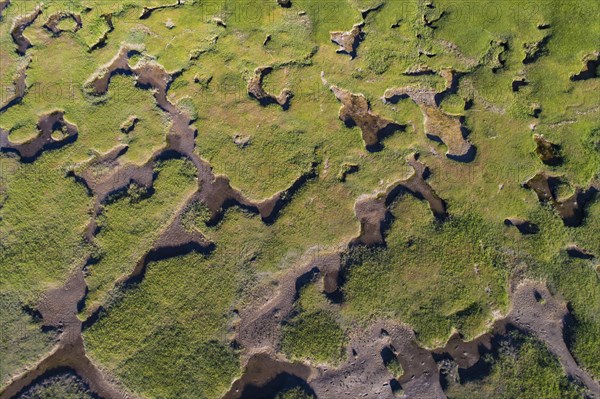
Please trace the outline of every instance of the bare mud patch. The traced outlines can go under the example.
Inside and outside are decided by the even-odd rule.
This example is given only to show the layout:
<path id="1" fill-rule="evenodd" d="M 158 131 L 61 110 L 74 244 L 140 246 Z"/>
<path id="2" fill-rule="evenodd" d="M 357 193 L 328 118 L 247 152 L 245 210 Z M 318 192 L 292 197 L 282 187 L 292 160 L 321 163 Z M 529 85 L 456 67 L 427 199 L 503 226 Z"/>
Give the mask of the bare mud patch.
<path id="1" fill-rule="evenodd" d="M 273 67 L 267 66 L 255 69 L 253 77 L 248 81 L 247 90 L 249 96 L 257 100 L 263 107 L 272 104 L 278 104 L 282 109 L 287 110 L 290 104 L 289 103 L 293 95 L 292 91 L 288 89 L 283 89 L 279 95 L 274 95 L 266 92 L 263 87 L 263 83 L 264 77 L 273 71 Z"/>
<path id="2" fill-rule="evenodd" d="M 352 244 L 361 244 L 370 246 L 375 245 L 385 245 L 385 240 L 383 234 L 383 230 L 390 218 L 388 208 L 391 203 L 400 195 L 405 192 L 410 194 L 418 199 L 427 201 L 434 216 L 438 219 L 442 220 L 447 217 L 446 206 L 445 202 L 440 198 L 426 181 L 429 175 L 429 169 L 422 163 L 418 160 L 418 156 L 415 154 L 408 158 L 408 163 L 413 169 L 413 174 L 408 178 L 404 180 L 400 180 L 388 186 L 384 192 L 378 193 L 373 196 L 365 196 L 357 200 L 355 207 L 355 214 L 361 225 L 361 230 L 359 236 L 352 241 Z"/>
<path id="3" fill-rule="evenodd" d="M 475 157 L 475 147 L 465 138 L 467 134 L 466 130 L 463 126 L 463 117 L 446 113 L 439 106 L 442 98 L 447 95 L 456 92 L 458 84 L 459 75 L 454 70 L 448 69 L 444 69 L 439 73 L 446 81 L 446 86 L 444 90 L 439 92 L 433 89 L 410 86 L 388 89 L 385 93 L 383 98 L 385 103 L 395 103 L 404 98 L 409 98 L 417 104 L 423 113 L 425 132 L 430 139 L 443 142 L 447 146 L 448 150 L 446 156 L 451 159 L 463 162 L 469 162 Z"/>
<path id="4" fill-rule="evenodd" d="M 47 21 L 43 26 L 43 27 L 49 31 L 55 36 L 59 36 L 66 30 L 60 29 L 59 24 L 63 21 L 69 19 L 73 21 L 75 25 L 71 32 L 76 32 L 83 27 L 82 20 L 80 15 L 69 12 L 58 12 L 50 16 Z"/>
<path id="5" fill-rule="evenodd" d="M 372 112 L 369 102 L 363 94 L 355 94 L 334 85 L 329 85 L 322 72 L 322 79 L 324 84 L 329 86 L 330 89 L 342 105 L 339 114 L 339 119 L 349 127 L 357 126 L 361 129 L 363 141 L 369 151 L 378 151 L 382 149 L 382 140 L 388 136 L 399 130 L 404 130 L 403 126 Z"/>
<path id="6" fill-rule="evenodd" d="M 22 162 L 27 163 L 33 162 L 42 152 L 59 148 L 74 142 L 78 136 L 78 130 L 76 126 L 65 120 L 63 111 L 52 111 L 54 112 L 40 116 L 37 126 L 39 132 L 38 136 L 22 144 L 16 144 L 11 142 L 6 131 L 0 131 L 0 150 L 3 152 L 16 152 L 20 157 Z M 58 131 L 62 139 L 56 139 L 52 136 Z"/>
<path id="7" fill-rule="evenodd" d="M 598 77 L 598 69 L 600 66 L 600 51 L 588 55 L 584 57 L 583 61 L 584 65 L 580 72 L 572 74 L 570 77 L 570 81 L 577 81 L 586 80 Z"/>
<path id="8" fill-rule="evenodd" d="M 26 52 L 32 45 L 30 41 L 24 35 L 25 29 L 35 22 L 35 21 L 42 12 L 42 6 L 38 5 L 30 14 L 20 16 L 14 20 L 11 30 L 11 35 L 16 46 L 16 50 L 19 55 L 24 56 Z"/>
<path id="9" fill-rule="evenodd" d="M 599 190 L 593 184 L 588 188 L 576 187 L 574 193 L 569 197 L 561 200 L 557 196 L 557 188 L 562 180 L 560 177 L 550 175 L 545 172 L 539 172 L 522 185 L 523 187 L 533 190 L 536 194 L 540 202 L 550 204 L 560 216 L 565 226 L 576 227 L 581 225 L 585 216 L 585 208 L 593 199 Z"/>

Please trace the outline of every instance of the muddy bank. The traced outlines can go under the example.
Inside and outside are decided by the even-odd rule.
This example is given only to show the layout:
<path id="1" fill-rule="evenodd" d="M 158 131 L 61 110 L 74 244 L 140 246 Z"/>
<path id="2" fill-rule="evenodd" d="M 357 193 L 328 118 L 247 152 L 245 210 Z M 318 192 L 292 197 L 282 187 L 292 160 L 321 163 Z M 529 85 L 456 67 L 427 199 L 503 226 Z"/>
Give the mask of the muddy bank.
<path id="1" fill-rule="evenodd" d="M 37 126 L 39 132 L 38 136 L 22 144 L 16 144 L 11 142 L 6 131 L 0 131 L 0 151 L 17 153 L 21 157 L 21 162 L 28 163 L 35 161 L 42 152 L 54 149 L 57 149 L 74 142 L 78 136 L 78 128 L 64 119 L 64 111 L 52 111 L 54 112 L 40 116 Z M 55 139 L 52 135 L 59 135 L 63 138 Z"/>
<path id="2" fill-rule="evenodd" d="M 463 162 L 469 162 L 475 158 L 475 148 L 466 138 L 467 132 L 463 125 L 464 120 L 462 116 L 447 114 L 439 106 L 444 96 L 455 93 L 458 87 L 458 81 L 461 75 L 451 69 L 443 69 L 439 73 L 446 81 L 445 89 L 439 93 L 433 89 L 409 86 L 387 89 L 382 100 L 387 103 L 398 103 L 401 99 L 409 98 L 419 106 L 423 115 L 425 133 L 430 139 L 444 143 L 448 149 L 445 155 L 451 159 Z"/>
<path id="3" fill-rule="evenodd" d="M 408 158 L 407 162 L 413 169 L 413 174 L 408 178 L 404 180 L 400 180 L 388 186 L 384 192 L 380 192 L 372 196 L 360 196 L 355 205 L 355 214 L 361 225 L 360 235 L 352 241 L 351 244 L 376 245 L 385 245 L 385 240 L 382 232 L 389 222 L 390 217 L 388 207 L 397 197 L 403 193 L 409 193 L 418 199 L 427 201 L 434 216 L 438 219 L 442 220 L 447 217 L 446 204 L 425 180 L 429 177 L 429 171 L 427 167 L 419 161 L 417 155 L 414 154 Z"/>
<path id="4" fill-rule="evenodd" d="M 153 89 L 155 98 L 159 107 L 168 113 L 178 113 L 178 110 L 167 100 L 167 90 L 173 78 L 162 66 L 153 60 L 143 59 L 137 62 L 135 66 L 131 67 L 129 63 L 130 58 L 134 55 L 142 55 L 143 47 L 132 45 L 121 46 L 121 48 L 118 53 L 110 62 L 99 69 L 83 86 L 94 96 L 100 96 L 106 94 L 109 88 L 110 80 L 115 74 L 132 75 L 136 77 L 136 85 L 143 89 Z"/>
<path id="5" fill-rule="evenodd" d="M 275 294 L 260 305 L 242 311 L 240 324 L 237 328 L 237 340 L 241 346 L 251 352 L 256 350 L 271 351 L 279 345 L 281 334 L 281 322 L 288 318 L 294 307 L 294 303 L 298 297 L 301 288 L 312 281 L 320 274 L 329 274 L 324 290 L 333 292 L 337 290 L 337 277 L 341 264 L 340 253 L 334 253 L 326 255 L 317 254 L 315 258 L 291 270 L 280 280 Z"/>
<path id="6" fill-rule="evenodd" d="M 278 104 L 286 111 L 289 107 L 289 103 L 294 94 L 287 88 L 283 89 L 279 95 L 273 95 L 265 91 L 263 87 L 263 78 L 273 71 L 273 67 L 267 66 L 265 67 L 260 67 L 255 69 L 253 77 L 248 81 L 247 90 L 249 96 L 257 100 L 263 107 L 272 104 Z"/>
<path id="7" fill-rule="evenodd" d="M 26 28 L 32 24 L 42 12 L 42 6 L 38 5 L 30 14 L 20 16 L 14 19 L 13 24 L 11 30 L 11 35 L 16 46 L 16 50 L 18 54 L 22 56 L 26 54 L 26 52 L 32 45 L 30 41 L 24 36 L 24 32 Z"/>
<path id="8" fill-rule="evenodd" d="M 104 399 L 92 392 L 89 386 L 73 371 L 67 368 L 53 370 L 36 380 L 16 397 L 16 399 L 34 399 L 47 398 L 48 393 L 52 391 L 54 387 L 65 387 L 69 395 L 76 395 L 81 399 Z"/>
<path id="9" fill-rule="evenodd" d="M 585 56 L 583 61 L 584 65 L 581 71 L 570 76 L 570 81 L 576 81 L 592 79 L 598 77 L 598 69 L 600 66 L 600 52 L 595 52 L 586 56 Z"/>
<path id="10" fill-rule="evenodd" d="M 4 11 L 11 3 L 11 1 L 9 0 L 2 0 L 4 1 L 0 1 L 0 21 L 2 20 Z"/>
<path id="11" fill-rule="evenodd" d="M 306 382 L 313 373 L 312 368 L 301 363 L 293 363 L 276 359 L 265 353 L 257 353 L 250 358 L 247 363 L 242 377 L 234 382 L 231 388 L 222 399 L 269 399 L 273 398 L 280 392 L 286 389 L 297 386 L 303 388 L 305 392 L 313 394 L 312 390 Z"/>
<path id="12" fill-rule="evenodd" d="M 533 138 L 536 145 L 535 151 L 538 156 L 543 163 L 550 166 L 559 166 L 562 162 L 562 157 L 560 153 L 560 146 L 550 141 L 543 136 L 545 135 L 534 134 Z"/>
<path id="13" fill-rule="evenodd" d="M 531 234 L 535 234 L 539 231 L 539 227 L 530 221 L 518 218 L 506 218 L 503 223 L 507 226 L 514 226 L 522 234 L 526 235 Z"/>
<path id="14" fill-rule="evenodd" d="M 142 12 L 139 17 L 139 19 L 146 19 L 150 17 L 154 11 L 160 10 L 162 9 L 175 8 L 180 6 L 184 4 L 184 0 L 177 0 L 177 2 L 173 4 L 167 5 L 161 5 L 153 7 L 150 7 L 144 6 Z"/>
<path id="15" fill-rule="evenodd" d="M 356 58 L 356 51 L 360 42 L 364 39 L 364 34 L 362 30 L 364 26 L 364 22 L 354 25 L 350 31 L 338 31 L 330 32 L 330 37 L 331 41 L 340 47 L 335 52 L 342 54 L 347 54 L 352 58 Z"/>
<path id="16" fill-rule="evenodd" d="M 196 129 L 191 126 L 191 119 L 168 101 L 166 93 L 173 77 L 166 72 L 163 67 L 154 62 L 138 62 L 133 68 L 129 66 L 129 58 L 134 54 L 140 54 L 141 48 L 125 46 L 121 48 L 115 57 L 105 66 L 99 69 L 87 84 L 95 95 L 107 94 L 111 76 L 118 73 L 125 74 L 132 73 L 136 78 L 138 87 L 155 90 L 154 95 L 158 105 L 171 117 L 172 123 L 165 147 L 159 150 L 142 166 L 122 165 L 117 161 L 121 152 L 117 149 L 108 154 L 100 161 L 92 161 L 103 165 L 103 170 L 106 163 L 110 163 L 111 168 L 109 173 L 99 177 L 85 171 L 79 174 L 96 198 L 96 207 L 97 211 L 110 194 L 125 188 L 133 181 L 147 189 L 151 189 L 154 180 L 153 165 L 157 160 L 169 158 L 187 158 L 193 163 L 197 170 L 199 189 L 198 199 L 209 209 L 211 215 L 208 224 L 217 224 L 227 208 L 236 205 L 259 214 L 265 223 L 272 223 L 277 213 L 301 186 L 309 179 L 316 175 L 316 163 L 312 164 L 309 171 L 301 175 L 286 189 L 270 197 L 260 201 L 251 200 L 231 186 L 229 179 L 225 176 L 215 175 L 210 164 L 194 153 Z"/>
<path id="17" fill-rule="evenodd" d="M 382 149 L 382 145 L 381 140 L 399 130 L 404 130 L 403 126 L 372 112 L 368 101 L 363 94 L 354 94 L 346 90 L 340 88 L 334 85 L 329 85 L 322 72 L 322 81 L 333 93 L 342 105 L 339 112 L 339 119 L 349 127 L 357 126 L 361 129 L 363 141 L 369 151 L 378 151 Z"/>
<path id="18" fill-rule="evenodd" d="M 45 293 L 38 306 L 37 310 L 41 313 L 44 328 L 56 329 L 60 333 L 57 343 L 52 352 L 39 362 L 36 366 L 13 378 L 0 394 L 0 399 L 10 399 L 22 392 L 31 384 L 55 370 L 64 369 L 73 370 L 89 387 L 92 392 L 104 398 L 127 398 L 128 396 L 107 379 L 99 369 L 87 357 L 81 332 L 82 324 L 77 315 L 79 305 L 86 293 L 87 288 L 81 267 L 79 268 L 62 287 L 51 289 Z"/>
<path id="19" fill-rule="evenodd" d="M 105 46 L 108 39 L 109 34 L 114 30 L 114 26 L 112 20 L 112 14 L 102 14 L 100 17 L 104 19 L 107 26 L 107 30 L 98 38 L 98 40 L 89 47 L 88 51 L 91 52 L 97 49 L 101 48 Z"/>
<path id="20" fill-rule="evenodd" d="M 98 71 L 87 83 L 97 96 L 107 93 L 111 76 L 115 73 L 134 73 L 138 84 L 144 88 L 155 90 L 155 99 L 162 109 L 167 112 L 172 121 L 165 146 L 157 151 L 142 165 L 135 165 L 122 162 L 122 156 L 127 150 L 127 145 L 120 145 L 105 154 L 97 154 L 89 160 L 74 167 L 69 173 L 86 187 L 90 195 L 94 197 L 94 213 L 86 231 L 86 240 L 93 242 L 97 229 L 96 219 L 101 212 L 104 204 L 115 195 L 125 190 L 132 184 L 136 184 L 144 189 L 148 195 L 152 195 L 154 182 L 157 176 L 154 167 L 157 162 L 172 159 L 187 159 L 196 167 L 198 189 L 180 208 L 149 250 L 140 258 L 130 273 L 119 278 L 115 283 L 115 290 L 126 288 L 143 280 L 148 263 L 193 252 L 208 254 L 214 249 L 214 244 L 205 238 L 201 232 L 184 225 L 182 218 L 184 212 L 195 203 L 201 203 L 208 209 L 210 216 L 206 223 L 212 225 L 219 222 L 229 207 L 237 206 L 260 215 L 264 223 L 273 223 L 279 211 L 308 180 L 316 176 L 316 162 L 312 163 L 309 171 L 301 175 L 286 189 L 260 201 L 251 200 L 238 190 L 233 188 L 226 176 L 215 175 L 210 164 L 194 153 L 197 131 L 191 124 L 191 118 L 167 101 L 166 92 L 172 78 L 159 64 L 139 62 L 134 68 L 130 68 L 128 62 L 130 56 L 140 52 L 124 46 L 108 65 Z M 85 327 L 90 326 L 102 315 L 102 305 L 95 305 L 94 309 L 89 309 Z"/>
<path id="21" fill-rule="evenodd" d="M 4 112 L 14 105 L 19 104 L 22 100 L 25 94 L 27 87 L 26 82 L 27 72 L 31 59 L 28 59 L 18 70 L 15 77 L 14 82 L 14 91 L 12 95 L 7 99 L 6 103 L 0 106 L 0 114 Z"/>
<path id="22" fill-rule="evenodd" d="M 557 189 L 562 181 L 561 177 L 550 175 L 545 172 L 540 172 L 523 184 L 523 187 L 535 191 L 539 201 L 543 203 L 548 203 L 552 206 L 562 219 L 565 226 L 576 227 L 581 225 L 585 216 L 585 208 L 588 203 L 593 200 L 599 190 L 592 184 L 587 190 L 576 186 L 574 194 L 567 198 L 562 200 L 558 199 L 557 194 Z"/>
<path id="23" fill-rule="evenodd" d="M 54 36 L 58 36 L 65 31 L 58 26 L 60 22 L 67 19 L 71 19 L 75 24 L 75 26 L 72 32 L 76 32 L 82 28 L 82 20 L 80 15 L 69 12 L 59 12 L 51 15 L 43 26 L 46 29 L 51 32 Z"/>

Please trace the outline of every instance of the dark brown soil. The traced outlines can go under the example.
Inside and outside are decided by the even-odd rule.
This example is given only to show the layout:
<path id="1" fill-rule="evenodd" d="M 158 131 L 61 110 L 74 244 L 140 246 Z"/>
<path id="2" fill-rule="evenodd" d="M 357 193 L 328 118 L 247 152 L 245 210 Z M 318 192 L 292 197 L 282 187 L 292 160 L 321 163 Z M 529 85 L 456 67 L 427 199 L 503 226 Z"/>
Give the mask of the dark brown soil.
<path id="1" fill-rule="evenodd" d="M 352 244 L 375 245 L 385 245 L 385 240 L 383 236 L 383 230 L 389 220 L 388 207 L 398 196 L 405 192 L 410 194 L 417 198 L 428 202 L 431 210 L 435 217 L 442 220 L 447 217 L 446 206 L 445 202 L 440 198 L 426 181 L 429 175 L 429 171 L 427 167 L 419 161 L 416 154 L 408 158 L 409 165 L 413 168 L 414 172 L 409 178 L 395 182 L 387 188 L 385 192 L 375 194 L 374 196 L 363 196 L 358 199 L 355 205 L 355 214 L 361 225 L 361 231 L 359 236 L 352 241 Z"/>
<path id="2" fill-rule="evenodd" d="M 52 14 L 44 25 L 44 27 L 51 32 L 54 36 L 58 36 L 64 31 L 58 27 L 58 26 L 61 21 L 66 19 L 70 19 L 74 21 L 76 25 L 73 31 L 75 32 L 82 28 L 82 21 L 81 16 L 73 13 L 67 12 L 57 12 L 59 13 Z"/>
<path id="3" fill-rule="evenodd" d="M 378 151 L 382 149 L 382 140 L 396 131 L 405 129 L 404 127 L 371 111 L 369 101 L 361 94 L 355 94 L 334 85 L 328 86 L 342 105 L 339 114 L 339 118 L 349 127 L 358 126 L 361 130 L 366 147 L 370 151 Z M 328 83 L 323 77 L 323 81 L 326 85 Z"/>
<path id="4" fill-rule="evenodd" d="M 299 385 L 310 391 L 306 383 L 313 371 L 310 367 L 300 363 L 291 363 L 284 360 L 279 360 L 272 358 L 269 354 L 261 353 L 257 353 L 250 358 L 246 366 L 242 377 L 234 382 L 229 392 L 224 395 L 223 399 L 269 399 L 274 398 L 277 393 L 282 391 L 287 388 Z"/>
<path id="5" fill-rule="evenodd" d="M 539 227 L 530 221 L 517 218 L 506 218 L 503 223 L 508 226 L 513 226 L 517 228 L 520 233 L 526 235 L 531 234 L 535 234 L 539 231 Z"/>
<path id="6" fill-rule="evenodd" d="M 30 41 L 24 36 L 24 30 L 33 23 L 42 12 L 42 6 L 38 5 L 30 14 L 20 16 L 14 20 L 11 30 L 11 35 L 14 41 L 17 46 L 16 50 L 18 54 L 22 56 L 26 54 L 27 49 L 29 49 L 32 45 Z"/>
<path id="7" fill-rule="evenodd" d="M 9 0 L 2 0 L 4 1 L 0 1 L 0 20 L 2 19 L 4 10 L 10 5 L 11 1 Z"/>
<path id="8" fill-rule="evenodd" d="M 598 190 L 593 184 L 587 189 L 583 189 L 579 187 L 575 187 L 575 193 L 566 199 L 560 200 L 556 197 L 556 188 L 561 181 L 560 177 L 548 175 L 546 172 L 540 172 L 523 184 L 524 187 L 533 190 L 536 194 L 540 202 L 549 203 L 558 213 L 566 226 L 572 227 L 576 227 L 581 225 L 585 216 L 585 206 L 594 198 Z"/>
<path id="9" fill-rule="evenodd" d="M 94 365 L 86 355 L 81 332 L 82 323 L 77 316 L 79 304 L 84 297 L 87 289 L 82 270 L 80 269 L 69 278 L 63 287 L 52 289 L 48 291 L 38 305 L 38 309 L 43 318 L 43 325 L 47 328 L 57 329 L 60 333 L 58 343 L 49 355 L 38 363 L 36 367 L 28 370 L 13 379 L 0 394 L 0 399 L 11 399 L 28 386 L 54 370 L 66 368 L 75 371 L 89 387 L 92 392 L 104 398 L 127 398 L 125 394 L 113 384 L 107 380 L 100 370 Z"/>
<path id="10" fill-rule="evenodd" d="M 31 61 L 32 60 L 28 60 L 25 64 L 22 65 L 17 72 L 14 82 L 14 93 L 7 99 L 6 103 L 0 106 L 0 114 L 4 112 L 13 106 L 21 102 L 25 94 L 27 87 L 26 83 L 27 69 Z"/>
<path id="11" fill-rule="evenodd" d="M 560 154 L 560 146 L 546 139 L 543 135 L 535 134 L 533 137 L 536 144 L 536 148 L 535 152 L 544 164 L 552 166 L 556 166 L 562 164 L 562 158 Z"/>
<path id="12" fill-rule="evenodd" d="M 22 162 L 27 163 L 32 162 L 44 151 L 60 148 L 75 141 L 78 136 L 78 131 L 76 126 L 65 120 L 63 111 L 54 111 L 40 117 L 37 126 L 39 132 L 38 136 L 24 143 L 18 144 L 11 143 L 8 136 L 8 132 L 0 131 L 0 151 L 18 153 Z M 59 140 L 55 140 L 51 135 L 58 131 L 62 132 L 65 137 Z"/>
<path id="13" fill-rule="evenodd" d="M 420 108 L 423 114 L 425 132 L 430 139 L 443 142 L 448 148 L 446 156 L 451 159 L 463 162 L 469 162 L 474 159 L 475 153 L 475 148 L 465 137 L 467 132 L 463 126 L 463 117 L 448 114 L 441 110 L 439 105 L 444 96 L 456 92 L 458 85 L 458 81 L 461 75 L 450 69 L 443 69 L 439 73 L 446 81 L 446 88 L 441 92 L 437 92 L 433 89 L 408 86 L 406 87 L 387 89 L 384 95 L 384 101 L 391 103 L 396 103 L 404 98 L 409 98 L 415 102 Z"/>
<path id="14" fill-rule="evenodd" d="M 280 94 L 276 96 L 266 92 L 263 87 L 263 83 L 264 77 L 273 71 L 273 68 L 269 66 L 261 67 L 255 69 L 253 77 L 248 81 L 247 90 L 249 96 L 257 100 L 263 107 L 272 104 L 278 104 L 285 110 L 289 108 L 289 103 L 294 94 L 288 89 L 283 89 Z"/>
<path id="15" fill-rule="evenodd" d="M 339 31 L 331 32 L 330 35 L 331 41 L 339 46 L 339 49 L 335 52 L 348 55 L 352 58 L 356 58 L 356 51 L 360 42 L 364 37 L 364 33 L 361 31 L 364 26 L 364 22 L 354 25 L 350 31 L 343 32 Z"/>
<path id="16" fill-rule="evenodd" d="M 598 69 L 600 66 L 600 51 L 598 51 L 593 53 L 586 56 L 583 61 L 584 62 L 584 66 L 580 72 L 571 75 L 570 78 L 573 81 L 577 81 L 590 79 L 598 77 Z"/>
<path id="17" fill-rule="evenodd" d="M 146 19 L 150 17 L 154 11 L 161 10 L 161 9 L 174 8 L 178 7 L 184 4 L 184 0 L 177 0 L 177 2 L 173 4 L 169 5 L 163 5 L 152 7 L 150 7 L 144 6 L 141 14 L 138 19 Z"/>

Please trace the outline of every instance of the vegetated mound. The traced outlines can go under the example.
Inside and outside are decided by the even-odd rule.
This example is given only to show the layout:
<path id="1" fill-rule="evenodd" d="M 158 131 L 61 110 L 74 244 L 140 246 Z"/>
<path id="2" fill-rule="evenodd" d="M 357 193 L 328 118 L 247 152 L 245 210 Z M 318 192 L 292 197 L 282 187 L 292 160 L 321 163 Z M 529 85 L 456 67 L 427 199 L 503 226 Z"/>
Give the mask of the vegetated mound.
<path id="1" fill-rule="evenodd" d="M 102 399 L 90 390 L 88 385 L 75 373 L 71 370 L 67 369 L 56 369 L 39 378 L 30 385 L 15 397 L 15 399 Z"/>

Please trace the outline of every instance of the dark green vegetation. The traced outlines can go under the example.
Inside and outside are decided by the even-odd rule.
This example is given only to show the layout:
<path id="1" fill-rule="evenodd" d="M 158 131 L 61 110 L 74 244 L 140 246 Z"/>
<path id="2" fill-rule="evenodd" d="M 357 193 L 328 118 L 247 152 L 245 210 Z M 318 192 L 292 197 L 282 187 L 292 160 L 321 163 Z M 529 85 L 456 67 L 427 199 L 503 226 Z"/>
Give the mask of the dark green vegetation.
<path id="1" fill-rule="evenodd" d="M 449 398 L 456 399 L 463 399 L 487 397 L 496 398 L 520 398 L 531 397 L 548 399 L 561 398 L 581 398 L 583 394 L 581 388 L 567 379 L 563 374 L 559 364 L 541 343 L 513 330 L 508 336 L 501 339 L 497 344 L 497 349 L 494 354 L 488 354 L 482 360 L 483 364 L 479 367 L 485 370 L 485 378 L 470 380 L 469 376 L 462 376 L 462 384 L 450 381 L 447 393 Z"/>
<path id="2" fill-rule="evenodd" d="M 48 0 L 23 34 L 32 45 L 21 56 L 12 33 L 13 23 L 35 12 L 36 1 L 14 0 L 0 13 L 0 128 L 12 143 L 25 143 L 37 136 L 39 117 L 59 109 L 78 130 L 77 140 L 42 152 L 33 162 L 25 163 L 1 141 L 0 164 L 0 391 L 15 376 L 37 364 L 54 346 L 57 331 L 45 331 L 35 309 L 46 290 L 62 286 L 73 271 L 84 269 L 88 292 L 78 317 L 87 321 L 83 336 L 88 356 L 125 390 L 145 398 L 220 398 L 242 372 L 246 356 L 236 341 L 241 314 L 258 309 L 278 291 L 276 283 L 315 254 L 343 253 L 342 285 L 336 298 L 322 294 L 320 279 L 312 280 L 298 294 L 291 314 L 282 320 L 282 337 L 275 349 L 285 359 L 334 368 L 346 361 L 352 334 L 381 318 L 411 325 L 422 347 L 442 347 L 454 331 L 473 340 L 510 309 L 509 284 L 521 278 L 541 279 L 568 304 L 571 316 L 564 337 L 578 364 L 597 380 L 600 376 L 600 202 L 597 193 L 588 204 L 580 227 L 566 227 L 555 210 L 521 185 L 541 170 L 563 179 L 557 194 L 560 200 L 600 180 L 600 80 L 593 60 L 600 42 L 599 5 L 593 1 L 327 0 L 292 0 L 289 8 L 280 7 L 276 0 L 191 0 L 175 6 L 176 0 L 102 2 Z M 308 176 L 288 197 L 274 220 L 266 223 L 253 210 L 231 207 L 217 224 L 209 226 L 205 204 L 186 202 L 198 188 L 196 166 L 182 158 L 155 161 L 153 189 L 132 184 L 111 196 L 102 207 L 91 241 L 85 238 L 96 199 L 69 171 L 85 167 L 85 161 L 125 143 L 128 147 L 117 163 L 144 165 L 177 131 L 175 115 L 158 106 L 152 90 L 129 74 L 113 76 L 105 95 L 93 96 L 86 85 L 127 44 L 140 49 L 128 64 L 159 63 L 172 77 L 167 92 L 168 101 L 189 118 L 197 132 L 193 151 L 249 198 L 259 201 L 287 188 L 302 175 Z M 448 387 L 448 397 L 580 397 L 550 353 L 538 341 L 518 336 L 516 349 L 488 358 L 488 376 Z M 427 181 L 448 206 L 449 219 L 435 220 L 426 203 L 403 193 L 390 206 L 384 229 L 387 246 L 346 248 L 359 229 L 353 207 L 359 196 L 379 192 L 412 172 L 405 158 L 416 151 L 432 173 Z M 464 134 L 477 150 L 471 163 L 447 159 L 445 145 L 426 137 L 422 110 L 408 98 L 389 105 L 380 100 L 387 89 L 407 86 L 443 92 L 446 82 L 439 72 L 448 67 L 457 71 L 457 85 L 438 100 L 441 111 L 461 118 Z M 114 283 L 129 274 L 184 205 L 182 220 L 186 231 L 199 231 L 216 245 L 210 253 L 189 253 L 149 262 L 145 275 L 131 285 Z M 358 127 L 346 126 L 338 117 L 340 104 L 322 81 L 322 74 L 329 83 L 369 99 L 371 112 L 404 127 L 383 139 L 381 152 L 367 150 Z M 27 397 L 86 397 L 85 388 L 70 375 L 32 386 Z M 287 110 L 277 104 L 263 106 L 246 92 L 256 67 L 271 66 L 274 71 L 264 76 L 263 89 L 276 97 L 286 88 L 293 93 Z M 329 33 L 349 31 L 362 22 L 353 58 L 337 52 Z M 535 133 L 560 147 L 561 163 L 545 164 L 536 153 Z M 503 221 L 515 217 L 537 225 L 537 233 L 524 235 Z M 58 33 L 44 26 L 54 14 L 68 11 L 82 19 L 61 18 Z M 26 74 L 23 98 L 9 99 L 22 71 Z M 573 243 L 593 256 L 574 259 L 565 249 Z M 278 399 L 313 397 L 296 388 L 278 395 Z M 404 370 L 394 361 L 386 366 L 397 378 Z M 99 172 L 117 168 L 106 162 Z"/>
<path id="3" fill-rule="evenodd" d="M 19 399 L 55 399 L 59 398 L 64 399 L 97 399 L 98 397 L 92 393 L 86 385 L 81 380 L 77 375 L 67 371 L 60 371 L 53 375 L 48 376 L 33 384 L 18 396 Z"/>

